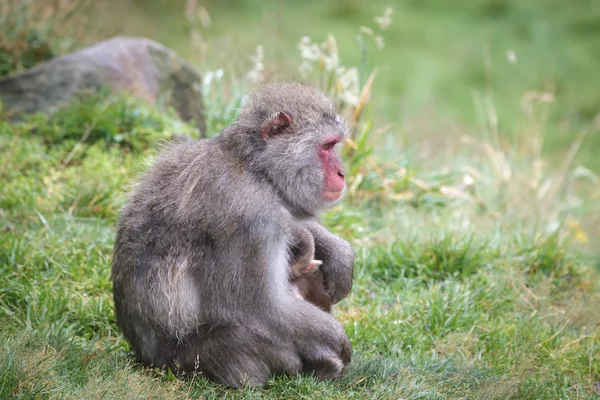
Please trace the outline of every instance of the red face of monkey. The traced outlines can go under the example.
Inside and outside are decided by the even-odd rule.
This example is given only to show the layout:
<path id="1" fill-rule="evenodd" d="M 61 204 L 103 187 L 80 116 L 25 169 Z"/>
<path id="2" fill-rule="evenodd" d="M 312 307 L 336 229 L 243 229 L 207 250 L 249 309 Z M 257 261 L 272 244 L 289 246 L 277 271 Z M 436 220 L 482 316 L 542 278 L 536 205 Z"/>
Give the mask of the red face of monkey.
<path id="1" fill-rule="evenodd" d="M 317 152 L 318 157 L 321 162 L 324 173 L 324 180 L 323 199 L 329 202 L 337 201 L 342 195 L 345 188 L 345 173 L 338 154 L 334 150 L 335 145 L 339 143 L 342 137 L 341 134 L 337 134 L 328 136 L 320 143 Z"/>

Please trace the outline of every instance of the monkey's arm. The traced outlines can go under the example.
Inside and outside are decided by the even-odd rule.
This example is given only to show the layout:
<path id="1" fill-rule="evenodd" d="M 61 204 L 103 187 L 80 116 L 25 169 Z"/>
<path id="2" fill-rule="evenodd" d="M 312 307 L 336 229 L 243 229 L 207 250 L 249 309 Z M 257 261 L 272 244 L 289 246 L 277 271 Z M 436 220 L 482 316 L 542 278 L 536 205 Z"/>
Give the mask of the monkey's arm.
<path id="1" fill-rule="evenodd" d="M 322 261 L 321 269 L 324 275 L 326 289 L 334 304 L 346 297 L 352 288 L 354 264 L 354 253 L 350 244 L 345 240 L 335 235 L 330 232 L 316 221 L 310 221 L 305 226 L 312 234 L 314 238 L 315 250 L 315 259 Z"/>

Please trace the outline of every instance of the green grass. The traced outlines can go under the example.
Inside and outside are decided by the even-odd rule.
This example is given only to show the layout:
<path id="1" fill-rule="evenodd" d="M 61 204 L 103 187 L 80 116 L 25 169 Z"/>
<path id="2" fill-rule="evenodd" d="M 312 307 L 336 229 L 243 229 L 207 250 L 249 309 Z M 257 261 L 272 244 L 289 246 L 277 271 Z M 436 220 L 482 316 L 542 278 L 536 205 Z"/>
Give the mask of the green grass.
<path id="1" fill-rule="evenodd" d="M 109 268 L 117 214 L 125 198 L 125 187 L 132 184 L 168 131 L 178 128 L 190 134 L 193 130 L 168 116 L 121 98 L 105 95 L 82 98 L 52 117 L 35 116 L 18 123 L 0 122 L 0 141 L 3 185 L 0 194 L 0 344 L 0 398 L 222 398 L 401 398 L 424 399 L 465 398 L 594 398 L 593 384 L 600 379 L 600 366 L 595 359 L 600 350 L 599 275 L 592 259 L 577 246 L 576 232 L 563 227 L 511 219 L 492 223 L 495 210 L 492 198 L 479 199 L 488 203 L 488 212 L 477 202 L 451 198 L 437 189 L 442 183 L 451 184 L 453 174 L 414 168 L 410 176 L 422 178 L 431 187 L 419 194 L 437 201 L 386 200 L 369 196 L 380 191 L 376 178 L 366 178 L 343 204 L 327 213 L 324 221 L 332 230 L 352 240 L 357 256 L 354 291 L 335 309 L 354 346 L 354 357 L 347 375 L 336 381 L 320 382 L 309 376 L 276 377 L 263 389 L 230 390 L 199 378 L 183 381 L 135 364 L 130 350 L 114 323 Z M 364 173 L 364 159 L 355 160 L 357 174 Z M 411 181 L 404 183 L 402 193 L 413 193 Z M 223 124 L 213 106 L 213 125 Z"/>

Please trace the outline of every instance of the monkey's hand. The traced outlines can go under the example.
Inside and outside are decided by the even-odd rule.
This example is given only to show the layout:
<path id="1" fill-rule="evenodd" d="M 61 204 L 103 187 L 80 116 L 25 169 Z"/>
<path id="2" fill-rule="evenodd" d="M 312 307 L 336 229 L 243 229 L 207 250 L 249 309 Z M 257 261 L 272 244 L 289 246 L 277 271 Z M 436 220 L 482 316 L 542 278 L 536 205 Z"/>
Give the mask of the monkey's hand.
<path id="1" fill-rule="evenodd" d="M 322 263 L 322 261 L 318 260 L 313 260 L 303 269 L 302 273 L 312 273 L 319 269 L 319 267 Z"/>
<path id="2" fill-rule="evenodd" d="M 338 302 L 348 295 L 352 287 L 353 280 L 354 260 L 354 253 L 350 244 L 345 240 L 331 233 L 316 221 L 311 221 L 306 224 L 307 229 L 311 232 L 314 238 L 315 248 L 315 258 L 323 261 L 320 270 L 324 273 L 325 286 L 328 294 L 334 304 Z"/>

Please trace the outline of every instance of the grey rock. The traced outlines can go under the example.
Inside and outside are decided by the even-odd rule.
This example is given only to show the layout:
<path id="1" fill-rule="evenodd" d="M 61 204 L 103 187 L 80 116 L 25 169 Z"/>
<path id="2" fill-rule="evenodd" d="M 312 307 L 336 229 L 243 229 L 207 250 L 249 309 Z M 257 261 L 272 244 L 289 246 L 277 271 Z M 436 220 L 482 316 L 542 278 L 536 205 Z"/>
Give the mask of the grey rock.
<path id="1" fill-rule="evenodd" d="M 0 97 L 3 107 L 3 113 L 6 118 L 14 119 L 23 114 L 39 112 L 50 114 L 69 101 L 76 94 L 88 90 L 98 90 L 108 86 L 115 93 L 126 93 L 144 100 L 151 104 L 163 104 L 173 108 L 183 121 L 193 121 L 201 133 L 205 134 L 205 120 L 201 89 L 202 85 L 202 76 L 194 67 L 171 50 L 156 42 L 145 38 L 125 37 L 114 37 L 69 54 L 48 61 L 20 74 L 13 75 L 0 80 Z"/>

